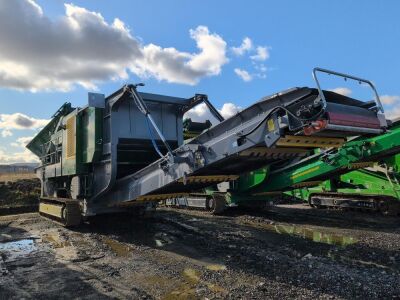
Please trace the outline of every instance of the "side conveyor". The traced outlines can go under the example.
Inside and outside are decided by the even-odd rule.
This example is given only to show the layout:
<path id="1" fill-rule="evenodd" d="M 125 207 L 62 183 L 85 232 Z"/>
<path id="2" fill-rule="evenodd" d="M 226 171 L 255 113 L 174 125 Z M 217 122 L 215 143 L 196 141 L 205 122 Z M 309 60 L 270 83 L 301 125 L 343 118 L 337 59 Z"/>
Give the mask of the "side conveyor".
<path id="1" fill-rule="evenodd" d="M 377 162 L 400 152 L 400 126 L 398 125 L 391 128 L 388 132 L 375 137 L 360 137 L 345 144 L 337 150 L 332 150 L 319 153 L 280 169 L 273 169 L 271 166 L 271 171 L 265 178 L 263 182 L 247 190 L 241 192 L 246 192 L 255 195 L 266 195 L 272 192 L 283 191 L 289 190 L 309 185 L 311 186 L 335 176 L 346 173 L 352 170 L 368 167 Z"/>

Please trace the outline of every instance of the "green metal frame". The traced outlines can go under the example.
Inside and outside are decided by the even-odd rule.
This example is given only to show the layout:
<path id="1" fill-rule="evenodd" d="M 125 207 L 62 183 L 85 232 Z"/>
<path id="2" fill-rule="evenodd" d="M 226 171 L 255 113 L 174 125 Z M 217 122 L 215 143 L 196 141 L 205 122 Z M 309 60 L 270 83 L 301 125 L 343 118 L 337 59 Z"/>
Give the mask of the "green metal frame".
<path id="1" fill-rule="evenodd" d="M 286 194 L 304 201 L 308 201 L 311 195 L 316 193 L 333 192 L 347 194 L 370 195 L 388 196 L 400 201 L 400 175 L 398 172 L 400 155 L 395 155 L 389 159 L 393 162 L 390 163 L 386 160 L 385 166 L 391 169 L 391 175 L 372 169 L 362 169 L 353 171 L 325 181 L 314 187 L 308 187 L 294 190 L 286 193 Z"/>
<path id="2" fill-rule="evenodd" d="M 259 200 L 268 201 L 273 196 L 284 192 L 302 199 L 308 199 L 309 194 L 313 191 L 320 191 L 324 190 L 331 191 L 376 194 L 391 196 L 398 198 L 398 193 L 400 186 L 395 180 L 391 182 L 388 178 L 376 172 L 367 171 L 360 169 L 368 165 L 372 165 L 379 162 L 383 162 L 390 165 L 395 170 L 400 170 L 400 155 L 396 155 L 400 150 L 400 124 L 396 124 L 386 133 L 373 137 L 363 137 L 347 142 L 340 148 L 325 152 L 321 151 L 291 166 L 277 170 L 266 168 L 241 176 L 235 183 L 233 188 L 227 194 L 227 202 L 239 204 L 248 201 Z M 330 178 L 341 178 L 342 186 L 334 186 Z M 314 185 L 315 187 L 298 189 L 300 185 Z M 354 188 L 349 184 L 353 182 Z M 344 187 L 346 180 L 348 185 Z M 324 182 L 320 185 L 316 185 L 320 182 Z"/>
<path id="3" fill-rule="evenodd" d="M 291 190 L 298 185 L 310 181 L 325 180 L 334 174 L 347 173 L 352 170 L 360 168 L 362 162 L 377 162 L 400 152 L 400 125 L 385 133 L 375 137 L 366 138 L 364 137 L 348 142 L 336 151 L 318 154 L 313 158 L 306 159 L 302 162 L 280 171 L 271 172 L 269 176 L 261 183 L 254 187 L 251 187 L 246 191 L 252 194 L 266 192 Z"/>

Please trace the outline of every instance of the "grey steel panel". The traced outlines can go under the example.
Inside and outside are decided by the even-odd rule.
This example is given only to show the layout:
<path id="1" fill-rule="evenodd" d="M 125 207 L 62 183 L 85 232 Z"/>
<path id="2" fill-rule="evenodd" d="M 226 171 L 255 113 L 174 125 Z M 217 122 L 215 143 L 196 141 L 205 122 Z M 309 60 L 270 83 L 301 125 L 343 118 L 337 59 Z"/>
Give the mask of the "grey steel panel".
<path id="1" fill-rule="evenodd" d="M 103 108 L 105 107 L 105 98 L 104 94 L 94 93 L 89 92 L 88 95 L 88 106 L 92 107 Z"/>
<path id="2" fill-rule="evenodd" d="M 61 174 L 61 163 L 55 163 L 57 164 L 53 164 L 45 166 L 44 171 L 45 178 L 51 178 L 62 175 Z"/>
<path id="3" fill-rule="evenodd" d="M 161 102 L 175 104 L 184 105 L 187 101 L 187 99 L 179 97 L 168 96 L 156 94 L 142 92 L 138 92 L 145 101 Z"/>
<path id="4" fill-rule="evenodd" d="M 179 181 L 190 175 L 207 174 L 214 165 L 218 165 L 218 171 L 222 174 L 228 174 L 233 171 L 237 174 L 242 173 L 246 167 L 247 161 L 239 162 L 234 170 L 229 170 L 229 159 L 237 157 L 239 153 L 253 147 L 265 145 L 265 135 L 269 132 L 265 120 L 276 106 L 286 106 L 310 94 L 313 90 L 306 88 L 288 90 L 287 94 L 276 95 L 267 97 L 239 113 L 231 118 L 224 121 L 208 130 L 194 139 L 188 144 L 184 145 L 173 151 L 174 155 L 173 162 L 170 157 L 166 156 L 133 174 L 116 181 L 109 191 L 93 201 L 106 201 L 109 205 L 125 201 L 131 201 L 141 196 L 153 193 L 163 193 L 179 189 L 184 190 L 195 189 L 193 184 L 184 185 Z M 196 155 L 203 158 L 200 166 L 195 159 Z M 242 140 L 241 134 L 251 133 Z M 226 161 L 226 165 L 219 164 Z"/>

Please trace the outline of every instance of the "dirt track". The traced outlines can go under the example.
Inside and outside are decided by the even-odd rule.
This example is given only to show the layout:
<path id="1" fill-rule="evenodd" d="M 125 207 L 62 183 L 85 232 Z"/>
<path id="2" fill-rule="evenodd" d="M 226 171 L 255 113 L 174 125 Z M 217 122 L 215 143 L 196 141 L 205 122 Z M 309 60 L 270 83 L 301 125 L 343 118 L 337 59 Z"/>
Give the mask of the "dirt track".
<path id="1" fill-rule="evenodd" d="M 362 214 L 307 209 L 301 205 L 275 207 L 272 211 L 255 214 L 241 211 L 232 211 L 223 216 L 210 216 L 200 212 L 160 209 L 152 219 L 135 221 L 120 217 L 101 218 L 94 224 L 85 224 L 78 229 L 70 230 L 61 227 L 34 214 L 0 217 L 0 299 L 41 298 L 62 298 L 107 299 L 111 298 L 134 299 L 212 299 L 319 298 L 323 299 L 344 298 L 385 298 L 394 299 L 400 296 L 400 227 L 398 219 Z"/>

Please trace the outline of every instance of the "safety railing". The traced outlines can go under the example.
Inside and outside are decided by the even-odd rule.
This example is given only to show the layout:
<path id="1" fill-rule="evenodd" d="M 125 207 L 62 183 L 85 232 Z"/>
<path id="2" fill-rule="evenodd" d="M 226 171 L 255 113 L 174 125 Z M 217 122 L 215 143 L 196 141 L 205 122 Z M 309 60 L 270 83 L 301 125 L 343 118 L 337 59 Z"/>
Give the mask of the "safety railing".
<path id="1" fill-rule="evenodd" d="M 379 96 L 375 87 L 373 83 L 369 80 L 364 79 L 354 76 L 329 70 L 317 67 L 313 69 L 313 77 L 316 83 L 319 94 L 323 102 L 323 108 L 325 109 L 327 104 L 324 93 L 323 92 L 320 85 L 317 74 L 318 72 L 323 73 L 325 73 L 329 75 L 333 75 L 344 78 L 344 80 L 351 79 L 358 82 L 360 84 L 364 83 L 370 86 L 374 93 L 375 97 L 375 101 L 379 110 L 384 114 L 384 110 L 380 100 Z"/>

